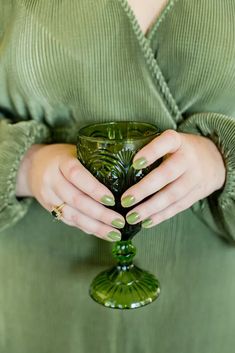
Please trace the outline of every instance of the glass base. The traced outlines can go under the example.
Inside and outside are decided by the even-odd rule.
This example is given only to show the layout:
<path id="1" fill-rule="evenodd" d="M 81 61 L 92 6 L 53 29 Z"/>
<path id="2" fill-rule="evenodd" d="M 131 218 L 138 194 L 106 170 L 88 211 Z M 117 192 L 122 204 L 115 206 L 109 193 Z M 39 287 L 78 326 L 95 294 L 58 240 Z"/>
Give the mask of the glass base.
<path id="1" fill-rule="evenodd" d="M 133 264 L 129 265 L 118 265 L 108 270 L 101 272 L 93 281 L 90 287 L 90 297 L 97 302 L 109 308 L 118 309 L 132 309 L 141 307 L 151 303 L 160 295 L 160 287 L 159 282 L 155 277 L 155 276 L 139 268 Z"/>

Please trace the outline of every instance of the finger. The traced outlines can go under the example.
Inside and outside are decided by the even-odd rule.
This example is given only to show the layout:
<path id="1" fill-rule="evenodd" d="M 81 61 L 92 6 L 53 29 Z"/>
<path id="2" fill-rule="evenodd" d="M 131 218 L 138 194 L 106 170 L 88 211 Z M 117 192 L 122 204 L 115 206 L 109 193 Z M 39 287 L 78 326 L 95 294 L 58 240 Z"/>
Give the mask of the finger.
<path id="1" fill-rule="evenodd" d="M 102 239 L 109 241 L 116 241 L 121 239 L 121 233 L 117 230 L 109 226 L 86 215 L 82 213 L 67 205 L 65 205 L 63 209 L 63 215 L 62 220 L 64 219 L 68 221 L 78 227 L 84 231 L 89 234 L 92 234 Z"/>
<path id="2" fill-rule="evenodd" d="M 66 202 L 66 204 L 88 216 L 92 214 L 92 218 L 109 225 L 119 228 L 123 228 L 125 224 L 125 220 L 123 216 L 116 212 L 107 208 L 79 190 L 64 178 L 64 177 L 61 173 L 57 179 L 53 186 L 53 190 L 58 197 Z"/>
<path id="3" fill-rule="evenodd" d="M 142 227 L 145 228 L 150 228 L 164 221 L 189 208 L 201 198 L 198 198 L 198 194 L 197 190 L 194 189 L 184 198 L 171 205 L 165 209 L 157 213 L 146 219 L 142 222 Z"/>
<path id="4" fill-rule="evenodd" d="M 137 223 L 169 207 L 173 204 L 179 201 L 184 198 L 193 190 L 197 188 L 198 192 L 198 196 L 201 196 L 199 185 L 195 185 L 195 181 L 186 173 L 180 177 L 172 183 L 163 188 L 162 190 L 155 194 L 149 199 L 139 205 L 128 213 L 126 217 L 128 223 L 133 224 Z M 136 215 L 136 219 L 132 219 L 135 217 L 130 215 L 134 213 Z"/>
<path id="5" fill-rule="evenodd" d="M 64 177 L 77 188 L 95 200 L 108 206 L 114 206 L 115 202 L 114 197 L 109 189 L 97 180 L 76 158 L 72 158 L 61 162 L 60 166 L 60 170 Z"/>
<path id="6" fill-rule="evenodd" d="M 40 198 L 37 199 L 40 204 L 46 209 L 50 212 L 56 207 L 62 204 L 63 203 L 62 199 L 55 195 L 55 194 L 51 188 L 47 188 L 46 190 L 41 191 Z"/>
<path id="7" fill-rule="evenodd" d="M 177 132 L 173 130 L 166 130 L 161 134 L 141 149 L 135 156 L 133 160 L 133 167 L 137 169 L 141 169 L 146 167 L 150 165 L 157 160 L 169 153 L 174 153 L 180 148 L 182 144 L 181 135 Z"/>
<path id="8" fill-rule="evenodd" d="M 60 220 L 69 225 L 76 227 L 80 229 L 85 233 L 94 235 L 104 240 L 111 241 L 111 242 L 121 240 L 121 234 L 118 230 L 108 226 L 103 223 L 85 215 L 66 204 L 61 210 L 61 215 Z M 64 201 L 54 194 L 52 199 L 53 203 L 49 209 L 51 211 L 55 205 L 61 205 Z"/>
<path id="9" fill-rule="evenodd" d="M 177 179 L 186 172 L 187 168 L 187 164 L 186 160 L 183 155 L 182 152 L 178 151 L 162 162 L 157 168 L 153 170 L 148 174 L 140 181 L 136 184 L 130 188 L 122 195 L 121 201 L 123 207 L 129 207 L 141 201 L 147 197 L 157 192 L 164 187 L 172 182 Z M 125 200 L 131 200 L 133 203 L 126 204 Z"/>

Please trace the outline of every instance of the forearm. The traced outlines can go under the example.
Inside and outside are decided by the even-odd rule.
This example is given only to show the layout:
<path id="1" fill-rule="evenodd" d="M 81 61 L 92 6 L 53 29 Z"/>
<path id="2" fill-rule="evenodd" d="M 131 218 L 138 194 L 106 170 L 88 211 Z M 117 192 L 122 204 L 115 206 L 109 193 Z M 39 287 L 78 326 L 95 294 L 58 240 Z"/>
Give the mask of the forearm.
<path id="1" fill-rule="evenodd" d="M 45 144 L 34 144 L 28 149 L 23 158 L 21 161 L 19 169 L 17 174 L 16 185 L 16 196 L 19 197 L 28 197 L 33 196 L 29 187 L 28 176 L 29 176 L 29 172 L 32 166 L 33 157 L 38 150 L 45 146 Z"/>

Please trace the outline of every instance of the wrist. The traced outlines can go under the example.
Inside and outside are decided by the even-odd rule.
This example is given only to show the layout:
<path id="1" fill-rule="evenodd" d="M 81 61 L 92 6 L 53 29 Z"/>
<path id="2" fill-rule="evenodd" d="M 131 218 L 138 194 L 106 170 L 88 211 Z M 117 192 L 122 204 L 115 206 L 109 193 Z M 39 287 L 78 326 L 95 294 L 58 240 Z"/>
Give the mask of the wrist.
<path id="1" fill-rule="evenodd" d="M 45 146 L 45 144 L 34 144 L 28 149 L 20 163 L 20 165 L 17 173 L 16 182 L 16 187 L 15 192 L 17 197 L 31 197 L 33 196 L 29 186 L 28 178 L 30 169 L 32 168 L 32 163 L 34 156 L 38 150 L 39 150 Z"/>
<path id="2" fill-rule="evenodd" d="M 216 189 L 214 190 L 220 190 L 224 187 L 226 179 L 226 167 L 223 155 L 217 145 L 209 138 L 207 138 L 210 142 L 213 149 L 212 152 L 212 160 L 214 161 L 215 169 L 215 174 L 214 172 L 216 183 Z"/>

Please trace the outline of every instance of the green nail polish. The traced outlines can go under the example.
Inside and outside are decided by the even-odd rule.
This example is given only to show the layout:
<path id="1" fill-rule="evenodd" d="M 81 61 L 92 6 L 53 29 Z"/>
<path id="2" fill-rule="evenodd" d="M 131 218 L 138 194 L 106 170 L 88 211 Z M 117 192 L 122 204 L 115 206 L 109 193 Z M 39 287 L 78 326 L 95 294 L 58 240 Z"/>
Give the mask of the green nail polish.
<path id="1" fill-rule="evenodd" d="M 149 228 L 152 224 L 153 223 L 152 219 L 148 218 L 149 219 L 145 219 L 142 223 L 142 227 L 145 228 Z"/>
<path id="2" fill-rule="evenodd" d="M 135 200 L 134 196 L 129 195 L 129 196 L 124 197 L 121 201 L 122 206 L 124 207 L 128 207 L 132 206 L 135 202 Z"/>
<path id="3" fill-rule="evenodd" d="M 133 224 L 136 223 L 136 222 L 140 217 L 138 213 L 136 212 L 134 212 L 132 213 L 126 217 L 127 221 L 129 224 Z"/>
<path id="4" fill-rule="evenodd" d="M 147 164 L 147 160 L 143 157 L 140 158 L 133 162 L 133 167 L 136 169 L 140 169 L 145 168 Z"/>
<path id="5" fill-rule="evenodd" d="M 115 227 L 119 228 L 123 228 L 125 226 L 125 222 L 121 219 L 116 219 L 112 221 L 112 225 Z"/>
<path id="6" fill-rule="evenodd" d="M 113 197 L 112 196 L 108 196 L 106 195 L 102 197 L 100 201 L 105 205 L 108 206 L 113 206 L 115 205 L 115 201 Z"/>
<path id="7" fill-rule="evenodd" d="M 120 241 L 121 239 L 121 234 L 118 233 L 114 231 L 112 231 L 107 234 L 107 238 L 113 241 Z"/>

